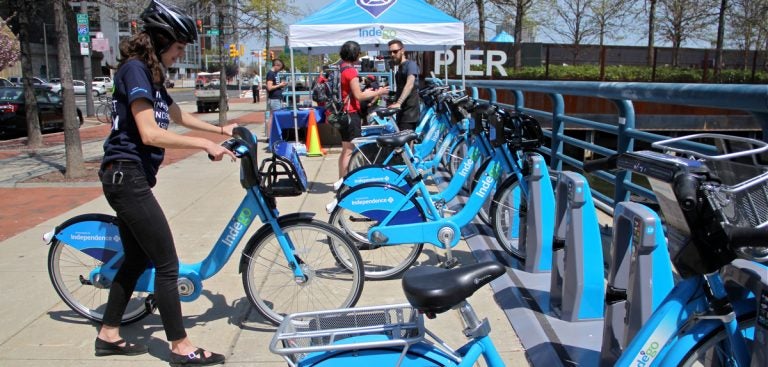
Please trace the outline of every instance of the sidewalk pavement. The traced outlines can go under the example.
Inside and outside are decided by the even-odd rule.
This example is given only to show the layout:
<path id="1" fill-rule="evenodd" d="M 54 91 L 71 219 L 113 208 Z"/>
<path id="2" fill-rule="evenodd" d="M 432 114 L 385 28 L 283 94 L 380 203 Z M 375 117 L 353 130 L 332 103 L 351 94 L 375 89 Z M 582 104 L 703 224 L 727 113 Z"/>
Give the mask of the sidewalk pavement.
<path id="1" fill-rule="evenodd" d="M 79 317 L 62 302 L 54 290 L 47 274 L 47 247 L 40 238 L 43 234 L 72 216 L 87 213 L 112 213 L 97 183 L 28 185 L 25 179 L 63 166 L 63 144 L 54 144 L 37 152 L 14 152 L 0 143 L 0 199 L 4 204 L 0 213 L 0 287 L 2 291 L 0 321 L 4 326 L 0 331 L 0 366 L 101 366 L 107 364 L 117 366 L 167 366 L 169 346 L 157 313 L 122 329 L 124 338 L 151 346 L 149 354 L 135 357 L 95 357 L 92 350 L 97 326 Z M 164 209 L 173 231 L 181 261 L 198 261 L 205 257 L 243 196 L 243 191 L 239 183 L 239 163 L 209 161 L 204 152 L 169 150 L 169 162 L 160 171 L 154 192 Z M 182 303 L 185 326 L 192 341 L 197 345 L 227 355 L 227 365 L 285 366 L 285 361 L 267 350 L 275 327 L 263 321 L 251 307 L 245 297 L 235 255 L 221 272 L 204 283 L 203 296 L 192 303 Z M 301 157 L 311 185 L 306 195 L 278 199 L 278 209 L 284 214 L 300 211 L 316 213 L 316 218 L 327 221 L 325 206 L 333 197 L 332 182 L 336 181 L 339 147 L 328 147 L 328 155 L 320 157 Z M 508 366 L 527 366 L 526 354 L 489 286 L 485 287 L 469 298 L 479 315 L 488 318 L 492 326 L 491 335 Z M 384 281 L 366 281 L 358 306 L 405 302 L 399 279 Z M 258 137 L 263 136 L 263 102 L 254 104 L 242 100 L 231 104 L 227 118 L 248 126 Z M 458 315 L 453 310 L 427 322 L 428 327 L 452 346 L 459 347 L 465 340 Z M 104 136 L 82 143 L 86 159 L 98 159 Z M 464 265 L 475 261 L 463 240 L 454 251 Z M 434 248 L 427 245 L 420 261 L 426 264 L 435 264 Z M 218 119 L 218 113 L 198 115 L 209 122 Z M 261 225 L 255 224 L 245 238 L 249 238 Z M 105 129 L 101 126 L 87 126 L 82 130 Z M 192 111 L 195 105 L 184 105 L 185 110 Z M 176 128 L 181 134 L 189 132 Z"/>

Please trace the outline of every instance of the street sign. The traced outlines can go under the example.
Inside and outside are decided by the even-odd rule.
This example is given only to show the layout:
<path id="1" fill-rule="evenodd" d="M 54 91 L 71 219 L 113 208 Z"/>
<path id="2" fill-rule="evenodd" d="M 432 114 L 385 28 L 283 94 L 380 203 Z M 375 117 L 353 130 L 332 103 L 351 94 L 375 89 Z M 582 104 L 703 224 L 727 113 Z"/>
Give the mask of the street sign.
<path id="1" fill-rule="evenodd" d="M 206 31 L 207 36 L 208 35 L 218 35 L 220 34 L 218 29 L 210 29 Z"/>
<path id="2" fill-rule="evenodd" d="M 76 14 L 78 37 L 78 43 L 88 43 L 90 40 L 88 18 L 88 14 L 83 13 Z M 81 50 L 82 53 L 82 47 Z"/>

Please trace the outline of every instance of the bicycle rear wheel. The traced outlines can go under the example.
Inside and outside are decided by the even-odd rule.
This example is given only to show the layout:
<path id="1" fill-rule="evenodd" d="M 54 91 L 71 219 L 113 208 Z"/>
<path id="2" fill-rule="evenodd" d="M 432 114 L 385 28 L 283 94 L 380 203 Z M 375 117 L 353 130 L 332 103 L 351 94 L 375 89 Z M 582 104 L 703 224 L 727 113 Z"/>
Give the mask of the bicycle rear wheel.
<path id="1" fill-rule="evenodd" d="M 337 206 L 330 215 L 329 222 L 335 227 L 341 229 L 351 238 L 359 252 L 363 262 L 365 276 L 370 279 L 389 279 L 399 276 L 413 265 L 417 260 L 423 249 L 423 244 L 373 245 L 367 238 L 368 229 L 378 224 L 378 222 L 353 211 Z"/>
<path id="2" fill-rule="evenodd" d="M 516 176 L 512 175 L 507 178 L 501 185 L 494 196 L 491 205 L 490 213 L 492 226 L 494 234 L 499 244 L 507 253 L 520 259 L 525 259 L 525 248 L 522 241 L 520 241 L 521 207 L 522 203 L 526 200 L 522 193 L 519 186 L 519 182 Z"/>
<path id="3" fill-rule="evenodd" d="M 250 240 L 243 254 L 241 265 L 243 283 L 246 295 L 258 312 L 269 322 L 278 325 L 286 314 L 338 308 L 346 308 L 354 306 L 361 295 L 364 280 L 362 262 L 353 244 L 338 230 L 323 222 L 306 218 L 278 219 L 280 227 L 292 244 L 295 257 L 306 277 L 305 279 L 296 279 L 274 233 L 268 225 L 263 226 Z"/>
<path id="4" fill-rule="evenodd" d="M 106 280 L 102 283 L 91 281 L 91 274 L 93 270 L 102 266 L 103 262 L 93 256 L 111 256 L 106 249 L 90 248 L 88 250 L 92 256 L 79 250 L 58 239 L 54 239 L 49 250 L 48 261 L 48 271 L 53 287 L 64 302 L 76 313 L 94 322 L 102 322 L 109 292 L 109 284 Z M 145 307 L 148 293 L 142 292 L 134 292 L 127 305 L 121 324 L 128 324 L 138 321 L 145 317 L 151 312 L 151 308 Z M 73 226 L 86 222 L 102 222 L 95 227 L 103 228 L 112 227 L 115 234 L 117 232 L 111 216 L 100 216 L 87 215 L 71 219 L 68 226 Z M 59 233 L 66 229 L 67 225 L 59 229 Z M 83 231 L 86 235 L 91 232 Z"/>
<path id="5" fill-rule="evenodd" d="M 101 103 L 103 104 L 98 105 L 96 110 L 96 114 L 98 121 L 105 124 L 107 123 L 111 123 L 112 121 L 112 114 L 111 107 L 110 105 L 106 103 Z"/>

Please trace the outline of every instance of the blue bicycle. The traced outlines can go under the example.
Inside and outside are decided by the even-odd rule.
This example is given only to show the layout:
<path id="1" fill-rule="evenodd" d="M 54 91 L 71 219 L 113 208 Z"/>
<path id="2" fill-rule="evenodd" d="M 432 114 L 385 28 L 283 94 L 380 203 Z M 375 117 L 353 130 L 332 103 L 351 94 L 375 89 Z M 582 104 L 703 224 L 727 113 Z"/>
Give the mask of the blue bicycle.
<path id="1" fill-rule="evenodd" d="M 283 357 L 291 367 L 374 366 L 474 366 L 482 356 L 488 367 L 501 367 L 505 365 L 490 337 L 490 325 L 487 319 L 480 320 L 466 299 L 490 281 L 506 273 L 506 269 L 499 263 L 485 262 L 450 270 L 424 266 L 410 269 L 403 275 L 402 286 L 409 304 L 392 305 L 323 311 L 290 315 L 285 318 L 276 332 L 270 344 L 270 351 Z M 432 318 L 451 309 L 457 309 L 465 326 L 464 333 L 470 341 L 456 350 L 449 349 L 444 341 L 424 327 L 423 315 Z"/>
<path id="2" fill-rule="evenodd" d="M 401 274 L 415 263 L 423 248 L 423 243 L 429 243 L 446 250 L 444 265 L 449 267 L 457 264 L 450 251 L 461 239 L 461 227 L 471 222 L 481 207 L 491 196 L 503 172 L 510 172 L 523 177 L 523 170 L 518 163 L 518 151 L 535 149 L 541 142 L 542 134 L 538 124 L 524 128 L 520 119 L 501 110 L 493 109 L 494 113 L 489 113 L 493 156 L 483 173 L 480 183 L 473 191 L 463 208 L 451 216 L 446 216 L 444 202 L 435 202 L 423 179 L 410 160 L 405 160 L 408 186 L 404 188 L 384 182 L 369 182 L 352 187 L 340 195 L 337 202 L 331 209 L 329 222 L 352 237 L 361 252 L 366 278 L 385 279 L 395 277 Z M 413 132 L 401 132 L 397 134 L 380 136 L 377 140 L 380 145 L 393 148 L 402 155 L 408 142 L 416 138 Z M 476 149 L 471 155 L 478 154 Z"/>
<path id="3" fill-rule="evenodd" d="M 258 166 L 256 138 L 243 126 L 234 129 L 234 138 L 222 144 L 241 158 L 241 184 L 246 191 L 244 198 L 206 258 L 195 264 L 180 263 L 178 286 L 182 301 L 193 301 L 201 295 L 204 280 L 213 276 L 226 265 L 252 223 L 258 217 L 264 225 L 247 241 L 240 260 L 240 270 L 246 295 L 253 306 L 267 321 L 278 324 L 287 313 L 353 306 L 361 295 L 364 277 L 361 258 L 353 243 L 341 232 L 326 223 L 313 219 L 313 213 L 295 213 L 279 216 L 276 206 L 276 197 L 299 195 L 307 190 L 307 181 L 299 158 L 292 146 L 284 142 L 276 146 L 275 153 Z M 104 214 L 85 214 L 67 220 L 45 236 L 49 244 L 48 271 L 56 292 L 72 310 L 90 320 L 101 322 L 110 284 L 124 258 L 116 217 Z M 139 280 L 122 320 L 126 324 L 139 320 L 153 311 L 154 267 L 149 267 Z"/>
<path id="4" fill-rule="evenodd" d="M 585 169 L 592 169 L 605 163 L 605 168 L 617 167 L 643 175 L 648 178 L 664 215 L 669 254 L 680 279 L 614 360 L 608 361 L 609 366 L 768 366 L 768 349 L 764 346 L 768 335 L 768 268 L 763 264 L 768 257 L 768 172 L 764 172 L 761 154 L 768 151 L 767 143 L 750 139 L 714 134 L 697 134 L 658 142 L 652 145 L 676 155 L 647 151 L 625 153 L 598 163 L 585 164 Z M 716 154 L 699 149 L 714 141 L 721 151 Z"/>

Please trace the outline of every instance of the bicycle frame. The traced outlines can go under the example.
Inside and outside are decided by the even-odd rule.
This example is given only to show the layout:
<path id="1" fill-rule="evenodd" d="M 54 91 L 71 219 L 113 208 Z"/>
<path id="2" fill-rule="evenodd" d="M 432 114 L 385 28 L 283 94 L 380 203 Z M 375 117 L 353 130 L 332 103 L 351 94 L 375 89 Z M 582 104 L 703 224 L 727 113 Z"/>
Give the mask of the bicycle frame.
<path id="1" fill-rule="evenodd" d="M 674 348 L 676 344 L 681 342 L 692 345 L 699 337 L 724 324 L 730 330 L 728 340 L 732 347 L 732 352 L 739 366 L 748 366 L 749 354 L 745 345 L 745 336 L 736 331 L 737 321 L 735 317 L 706 317 L 710 303 L 707 298 L 705 289 L 709 284 L 712 290 L 724 296 L 725 291 L 719 274 L 713 274 L 707 277 L 694 277 L 681 281 L 676 285 L 625 349 L 615 366 L 632 366 L 642 362 L 648 367 L 658 361 L 661 365 L 674 364 L 683 359 L 690 350 L 689 348 Z M 736 315 L 742 314 L 755 307 L 753 297 L 732 303 Z"/>

